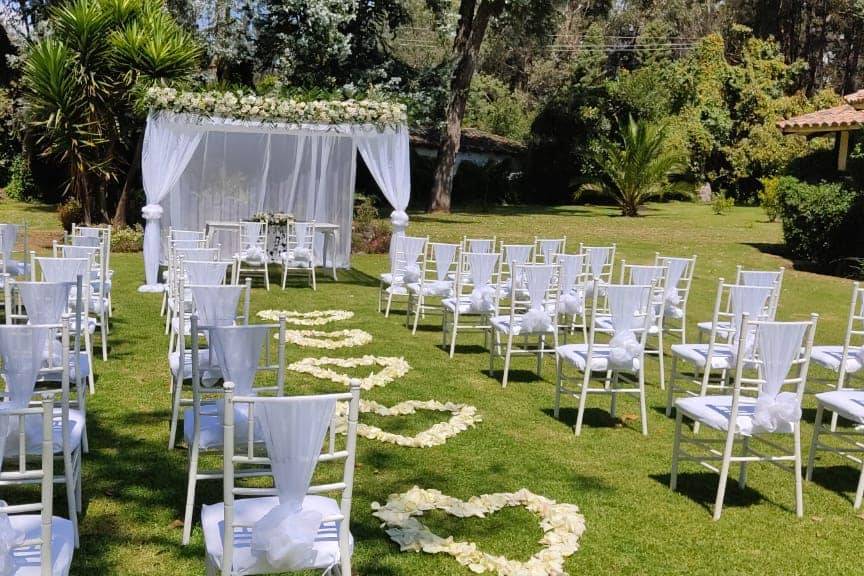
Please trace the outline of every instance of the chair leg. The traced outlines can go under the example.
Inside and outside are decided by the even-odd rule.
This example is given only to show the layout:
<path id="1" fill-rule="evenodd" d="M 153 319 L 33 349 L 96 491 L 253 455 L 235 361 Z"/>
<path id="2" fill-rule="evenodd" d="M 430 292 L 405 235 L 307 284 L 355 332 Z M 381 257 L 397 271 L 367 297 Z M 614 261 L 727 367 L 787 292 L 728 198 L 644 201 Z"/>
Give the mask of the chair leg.
<path id="1" fill-rule="evenodd" d="M 576 423 L 574 431 L 576 436 L 580 436 L 583 420 L 585 407 L 588 393 L 587 392 L 590 381 L 590 367 L 586 365 L 586 370 L 584 374 L 582 386 L 579 397 L 579 404 Z"/>
<path id="2" fill-rule="evenodd" d="M 681 411 L 677 411 L 673 444 L 673 448 L 672 461 L 670 475 L 670 489 L 674 491 L 677 489 L 678 464 L 680 447 L 680 439 L 682 430 L 683 414 Z"/>
<path id="3" fill-rule="evenodd" d="M 390 313 L 393 299 L 393 293 L 392 289 L 393 287 L 391 285 L 391 289 L 388 293 L 388 296 L 386 302 L 385 314 L 385 318 L 389 318 Z"/>
<path id="4" fill-rule="evenodd" d="M 164 316 L 165 312 L 166 314 L 167 302 L 168 298 L 167 297 L 167 291 L 162 290 L 163 296 L 161 308 L 160 312 L 160 316 Z"/>
<path id="5" fill-rule="evenodd" d="M 670 418 L 673 404 L 673 393 L 677 376 L 677 358 L 673 355 L 671 359 L 672 363 L 671 367 L 672 369 L 671 379 L 667 389 L 666 416 Z"/>
<path id="6" fill-rule="evenodd" d="M 746 486 L 747 476 L 748 463 L 746 461 L 742 461 L 740 465 L 739 477 L 738 482 L 739 488 L 743 490 Z M 745 436 L 742 442 L 742 456 L 747 457 L 749 454 L 749 437 Z"/>
<path id="7" fill-rule="evenodd" d="M 556 376 L 555 399 L 553 416 L 557 419 L 559 418 L 560 408 L 560 400 L 562 385 L 562 365 L 560 357 L 556 351 Z"/>
<path id="8" fill-rule="evenodd" d="M 170 378 L 172 383 L 172 409 L 169 433 L 168 449 L 173 450 L 176 440 L 176 436 L 179 419 L 179 412 L 182 394 L 182 381 L 178 382 L 172 373 Z M 182 374 L 182 363 L 181 366 L 181 370 L 180 374 Z M 181 363 L 184 361 L 181 358 Z"/>
<path id="9" fill-rule="evenodd" d="M 195 438 L 190 448 L 187 487 L 187 492 L 182 540 L 183 546 L 188 545 L 191 534 L 196 488 L 199 451 L 198 439 Z"/>
<path id="10" fill-rule="evenodd" d="M 312 285 L 313 291 L 317 291 L 317 280 L 316 271 L 314 267 L 314 266 L 311 267 L 311 271 Z"/>
<path id="11" fill-rule="evenodd" d="M 506 346 L 504 362 L 504 370 L 502 382 L 502 388 L 507 388 L 509 372 L 512 350 L 513 337 L 512 333 L 508 334 L 508 338 Z"/>
<path id="12" fill-rule="evenodd" d="M 860 509 L 864 500 L 864 464 L 862 464 L 862 468 L 857 488 L 854 502 L 853 509 L 856 510 Z"/>
<path id="13" fill-rule="evenodd" d="M 269 266 L 268 268 L 268 266 L 266 262 L 265 261 L 264 268 L 264 274 L 266 291 L 270 292 Z"/>
<path id="14" fill-rule="evenodd" d="M 536 370 L 538 378 L 542 377 L 543 354 L 545 350 L 545 335 L 541 334 L 539 338 L 538 345 L 538 349 L 536 361 Z"/>
<path id="15" fill-rule="evenodd" d="M 79 545 L 79 534 L 78 519 L 77 515 L 78 505 L 76 501 L 76 489 L 75 478 L 71 455 L 64 451 L 63 457 L 64 463 L 64 476 L 67 499 L 69 519 L 73 525 L 74 541 L 74 545 L 77 549 Z"/>
<path id="16" fill-rule="evenodd" d="M 731 462 L 732 451 L 734 444 L 734 432 L 730 431 L 727 435 L 720 472 L 720 476 L 713 514 L 713 520 L 719 520 L 722 510 Z"/>
<path id="17" fill-rule="evenodd" d="M 663 330 L 661 326 L 658 332 L 658 351 L 659 371 L 660 389 L 663 390 L 665 389 L 665 358 L 663 338 Z"/>
<path id="18" fill-rule="evenodd" d="M 95 393 L 95 376 L 94 374 L 95 370 L 92 351 L 92 342 L 90 334 L 85 321 L 85 325 L 83 326 L 85 350 L 85 353 L 87 357 L 89 367 L 88 382 L 89 388 L 91 395 Z"/>
<path id="19" fill-rule="evenodd" d="M 803 490 L 802 465 L 801 435 L 800 432 L 800 422 L 794 423 L 794 463 L 795 485 L 796 509 L 796 516 L 801 519 L 804 513 Z"/>
<path id="20" fill-rule="evenodd" d="M 814 430 L 809 454 L 806 472 L 806 480 L 811 482 L 817 449 L 819 436 L 821 431 L 823 415 L 824 415 L 824 406 L 820 403 L 818 403 L 814 426 Z"/>
<path id="21" fill-rule="evenodd" d="M 101 317 L 100 332 L 101 343 L 102 353 L 102 358 L 103 362 L 107 362 L 108 358 L 107 355 L 107 327 L 106 320 L 104 312 Z"/>
<path id="22" fill-rule="evenodd" d="M 449 354 L 451 359 L 454 357 L 457 334 L 458 328 L 458 315 L 454 314 L 452 318 L 452 331 L 450 337 L 450 350 Z"/>
<path id="23" fill-rule="evenodd" d="M 416 334 L 420 316 L 421 310 L 425 304 L 425 299 L 422 294 L 418 294 L 417 304 L 416 305 L 415 314 L 412 331 L 412 336 Z"/>
<path id="24" fill-rule="evenodd" d="M 639 374 L 639 386 L 640 390 L 639 394 L 640 410 L 640 415 L 642 423 L 642 434 L 647 437 L 648 435 L 647 410 L 645 388 L 644 371 L 640 369 Z M 640 366 L 644 366 L 644 357 L 643 362 Z"/>

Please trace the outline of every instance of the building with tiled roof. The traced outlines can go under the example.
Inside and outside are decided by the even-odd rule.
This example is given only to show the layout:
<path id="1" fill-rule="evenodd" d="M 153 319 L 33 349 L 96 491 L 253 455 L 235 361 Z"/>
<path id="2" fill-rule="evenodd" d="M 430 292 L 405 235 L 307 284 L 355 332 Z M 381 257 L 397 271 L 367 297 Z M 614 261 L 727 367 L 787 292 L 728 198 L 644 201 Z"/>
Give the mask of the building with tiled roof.
<path id="1" fill-rule="evenodd" d="M 838 106 L 809 113 L 782 120 L 777 123 L 778 128 L 785 134 L 814 135 L 835 134 L 838 141 L 838 157 L 837 168 L 842 171 L 846 169 L 849 146 L 849 133 L 864 128 L 864 89 L 844 97 L 845 103 Z"/>

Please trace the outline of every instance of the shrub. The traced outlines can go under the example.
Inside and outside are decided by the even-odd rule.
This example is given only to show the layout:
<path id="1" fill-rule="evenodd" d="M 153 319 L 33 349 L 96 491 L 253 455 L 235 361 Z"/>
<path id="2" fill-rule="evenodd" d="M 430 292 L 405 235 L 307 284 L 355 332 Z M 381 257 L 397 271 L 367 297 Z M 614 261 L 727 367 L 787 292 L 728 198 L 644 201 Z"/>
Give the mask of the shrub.
<path id="1" fill-rule="evenodd" d="M 731 210 L 734 206 L 734 200 L 721 191 L 716 193 L 713 197 L 711 205 L 713 213 L 716 215 L 722 215 Z"/>
<path id="2" fill-rule="evenodd" d="M 58 216 L 64 229 L 67 233 L 71 233 L 73 223 L 78 223 L 83 220 L 84 212 L 82 207 L 76 198 L 71 198 L 60 206 L 58 209 Z"/>
<path id="3" fill-rule="evenodd" d="M 761 181 L 763 187 L 758 196 L 760 204 L 765 212 L 769 222 L 775 222 L 780 214 L 779 178 L 775 177 L 763 178 Z"/>
<path id="4" fill-rule="evenodd" d="M 143 251 L 143 230 L 139 225 L 133 228 L 129 227 L 123 228 L 114 228 L 111 234 L 111 251 L 119 253 L 131 253 Z"/>
<path id="5" fill-rule="evenodd" d="M 357 253 L 375 254 L 388 252 L 392 233 L 388 224 L 380 219 L 378 210 L 375 206 L 372 198 L 365 196 L 357 196 L 355 204 L 355 210 L 352 233 L 352 250 Z"/>
<path id="6" fill-rule="evenodd" d="M 7 197 L 17 200 L 24 201 L 31 201 L 39 197 L 39 191 L 33 177 L 29 163 L 24 155 L 18 154 L 13 158 L 10 168 L 10 177 L 6 192 Z"/>
<path id="7" fill-rule="evenodd" d="M 795 258 L 812 262 L 822 267 L 835 267 L 848 257 L 860 256 L 864 247 L 864 223 L 860 193 L 849 186 L 839 183 L 808 184 L 791 177 L 783 177 L 778 180 L 779 205 L 785 243 Z"/>

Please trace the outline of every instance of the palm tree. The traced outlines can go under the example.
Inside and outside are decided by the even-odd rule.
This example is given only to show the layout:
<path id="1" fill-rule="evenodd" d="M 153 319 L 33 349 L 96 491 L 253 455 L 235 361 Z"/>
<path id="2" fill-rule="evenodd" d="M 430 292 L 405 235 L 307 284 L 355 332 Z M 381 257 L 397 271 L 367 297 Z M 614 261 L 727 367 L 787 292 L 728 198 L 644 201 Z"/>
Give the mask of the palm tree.
<path id="1" fill-rule="evenodd" d="M 68 193 L 78 199 L 84 209 L 85 221 L 89 223 L 97 209 L 107 221 L 109 189 L 133 171 L 138 160 L 133 156 L 141 129 L 141 118 L 135 114 L 134 95 L 139 87 L 162 81 L 187 78 L 196 70 L 200 61 L 201 50 L 194 38 L 177 24 L 165 10 L 159 0 L 71 0 L 52 9 L 49 18 L 51 34 L 31 46 L 25 55 L 22 78 L 26 123 L 43 155 L 53 158 L 66 168 L 68 175 Z M 125 223 L 125 200 L 128 196 L 130 182 L 128 177 L 118 202 L 118 213 L 123 213 L 119 223 Z"/>
<path id="2" fill-rule="evenodd" d="M 686 193 L 691 191 L 687 184 L 673 179 L 683 174 L 686 168 L 686 155 L 668 145 L 666 125 L 633 120 L 632 115 L 621 130 L 621 143 L 605 141 L 592 158 L 599 169 L 600 174 L 592 180 L 581 185 L 578 194 L 585 192 L 598 192 L 614 199 L 621 209 L 622 215 L 632 217 L 638 216 L 639 208 L 649 200 L 662 197 L 665 193 L 673 190 Z"/>

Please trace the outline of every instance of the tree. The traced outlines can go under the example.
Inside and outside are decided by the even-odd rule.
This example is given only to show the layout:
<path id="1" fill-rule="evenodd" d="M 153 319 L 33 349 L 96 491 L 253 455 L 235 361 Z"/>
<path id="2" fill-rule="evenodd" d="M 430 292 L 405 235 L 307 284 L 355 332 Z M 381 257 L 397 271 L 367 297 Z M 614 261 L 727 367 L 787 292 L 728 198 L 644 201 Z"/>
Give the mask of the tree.
<path id="1" fill-rule="evenodd" d="M 550 13 L 554 5 L 553 1 L 511 0 L 461 0 L 459 7 L 459 20 L 453 45 L 453 67 L 449 84 L 450 91 L 444 117 L 444 128 L 438 152 L 428 210 L 448 212 L 455 170 L 455 162 L 460 146 L 462 121 L 464 116 L 472 79 L 476 70 L 481 47 L 490 23 L 499 17 L 506 16 L 515 18 L 531 16 L 535 20 L 541 20 L 537 15 Z"/>
<path id="2" fill-rule="evenodd" d="M 125 212 L 136 164 L 141 158 L 136 145 L 141 135 L 141 119 L 134 111 L 135 91 L 157 82 L 188 78 L 198 67 L 201 50 L 192 37 L 180 28 L 157 0 L 74 0 L 51 10 L 49 35 L 31 46 L 25 56 L 22 78 L 26 125 L 42 155 L 53 158 L 67 169 L 68 192 L 79 200 L 84 210 L 84 221 L 109 220 L 109 191 L 127 174 L 114 215 L 114 223 L 125 224 Z"/>
<path id="3" fill-rule="evenodd" d="M 667 132 L 664 124 L 651 124 L 645 121 L 637 121 L 630 117 L 628 123 L 621 130 L 621 142 L 606 141 L 596 153 L 595 162 L 601 174 L 592 181 L 584 183 L 580 188 L 580 192 L 597 192 L 607 195 L 616 201 L 624 216 L 634 217 L 639 215 L 639 208 L 649 200 L 661 197 L 667 192 L 674 190 L 682 191 L 687 189 L 687 185 L 672 180 L 676 177 L 682 175 L 686 167 L 685 156 L 678 150 L 667 144 Z"/>

